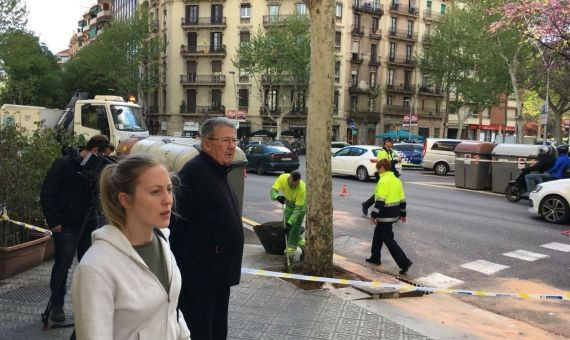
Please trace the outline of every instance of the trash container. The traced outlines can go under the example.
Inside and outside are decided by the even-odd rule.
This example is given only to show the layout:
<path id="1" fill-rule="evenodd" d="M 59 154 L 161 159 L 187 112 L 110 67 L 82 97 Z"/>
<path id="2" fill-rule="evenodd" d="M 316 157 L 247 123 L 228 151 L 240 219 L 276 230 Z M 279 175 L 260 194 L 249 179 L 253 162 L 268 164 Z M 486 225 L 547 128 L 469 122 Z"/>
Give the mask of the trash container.
<path id="1" fill-rule="evenodd" d="M 490 186 L 491 182 L 491 151 L 496 147 L 495 143 L 475 141 L 468 141 L 459 143 L 454 151 L 455 153 L 455 187 L 479 190 L 485 190 Z"/>
<path id="2" fill-rule="evenodd" d="M 526 167 L 529 163 L 538 158 L 538 155 L 541 145 L 513 144 L 500 144 L 495 147 L 492 152 L 492 192 L 504 194 L 507 183 L 517 177 L 521 170 Z"/>
<path id="3" fill-rule="evenodd" d="M 276 221 L 264 223 L 260 225 L 253 226 L 254 231 L 262 244 L 265 250 L 268 254 L 277 255 L 283 255 L 285 251 L 285 229 L 283 226 L 283 221 Z"/>

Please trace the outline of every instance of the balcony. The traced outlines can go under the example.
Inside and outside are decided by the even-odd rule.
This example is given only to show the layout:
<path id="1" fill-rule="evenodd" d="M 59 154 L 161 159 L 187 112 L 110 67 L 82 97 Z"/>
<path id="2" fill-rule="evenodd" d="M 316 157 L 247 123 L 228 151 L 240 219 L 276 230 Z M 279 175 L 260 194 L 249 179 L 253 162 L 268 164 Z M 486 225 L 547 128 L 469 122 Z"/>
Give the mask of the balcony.
<path id="1" fill-rule="evenodd" d="M 277 115 L 281 114 L 283 111 L 281 107 L 269 108 L 267 108 L 263 106 L 261 106 L 259 110 L 260 114 L 260 116 Z"/>
<path id="2" fill-rule="evenodd" d="M 151 32 L 158 32 L 159 28 L 159 24 L 158 19 L 153 19 L 151 22 Z"/>
<path id="3" fill-rule="evenodd" d="M 225 75 L 204 75 L 190 74 L 180 75 L 180 83 L 187 86 L 190 85 L 195 85 L 216 86 L 224 86 L 226 82 L 225 79 Z"/>
<path id="4" fill-rule="evenodd" d="M 385 104 L 387 105 L 384 105 L 384 114 L 388 114 L 405 115 L 409 115 L 410 111 L 410 106 Z"/>
<path id="5" fill-rule="evenodd" d="M 355 64 L 362 64 L 363 62 L 363 58 L 359 55 L 361 54 L 356 53 L 352 53 L 350 61 L 350 63 Z"/>
<path id="6" fill-rule="evenodd" d="M 431 37 L 429 33 L 425 33 L 422 38 L 422 44 L 427 45 L 431 44 L 432 42 L 432 41 Z"/>
<path id="7" fill-rule="evenodd" d="M 278 85 L 282 84 L 287 85 L 304 85 L 302 79 L 297 79 L 291 76 L 285 76 L 278 78 L 269 78 L 265 75 L 261 75 L 261 83 L 264 85 L 269 85 L 271 81 L 272 85 Z M 308 78 L 305 84 L 308 85 Z"/>
<path id="8" fill-rule="evenodd" d="M 392 56 L 388 58 L 387 63 L 396 65 L 401 66 L 412 67 L 416 67 L 417 63 L 416 59 L 410 56 L 409 56 L 395 55 L 397 56 Z"/>
<path id="9" fill-rule="evenodd" d="M 415 91 L 415 84 L 410 83 L 402 84 L 402 83 L 398 85 L 388 84 L 386 86 L 386 91 L 389 92 L 409 93 L 414 93 Z"/>
<path id="10" fill-rule="evenodd" d="M 226 17 L 209 17 L 191 18 L 181 17 L 181 25 L 183 29 L 188 29 L 209 28 L 226 28 Z"/>
<path id="11" fill-rule="evenodd" d="M 358 108 L 350 108 L 347 119 L 357 121 L 365 121 L 365 123 L 379 123 L 380 113 L 375 111 L 362 110 L 358 110 Z"/>
<path id="12" fill-rule="evenodd" d="M 264 15 L 263 18 L 263 26 L 267 28 L 270 25 L 280 24 L 281 23 L 290 17 L 290 15 Z"/>
<path id="13" fill-rule="evenodd" d="M 353 3 L 352 7 L 355 12 L 363 12 L 381 16 L 383 15 L 383 6 L 379 4 L 379 1 L 368 1 L 355 0 Z"/>
<path id="14" fill-rule="evenodd" d="M 392 3 L 390 6 L 390 11 L 397 14 L 416 17 L 420 14 L 417 8 L 403 5 L 398 3 Z"/>
<path id="15" fill-rule="evenodd" d="M 361 88 L 358 84 L 350 84 L 349 91 L 350 93 L 359 94 L 368 94 L 370 93 L 370 89 L 366 86 L 366 88 L 365 89 Z"/>
<path id="16" fill-rule="evenodd" d="M 390 29 L 389 33 L 389 37 L 392 38 L 404 40 L 409 41 L 417 41 L 418 39 L 418 33 L 416 32 L 409 32 L 406 30 Z"/>
<path id="17" fill-rule="evenodd" d="M 101 23 L 103 22 L 110 21 L 112 18 L 111 11 L 109 10 L 102 10 L 104 11 L 100 11 L 97 15 L 97 23 Z"/>
<path id="18" fill-rule="evenodd" d="M 351 34 L 354 36 L 363 36 L 364 34 L 364 27 L 360 25 L 361 26 L 353 25 L 352 26 Z"/>
<path id="19" fill-rule="evenodd" d="M 307 107 L 303 107 L 300 105 L 296 105 L 298 106 L 286 107 L 281 107 L 281 112 L 284 112 L 290 115 L 299 115 L 297 116 L 303 115 L 307 115 Z"/>
<path id="20" fill-rule="evenodd" d="M 215 105 L 211 106 L 197 106 L 189 108 L 183 107 L 181 109 L 181 114 L 189 114 L 208 115 L 212 115 L 216 116 L 221 115 L 225 115 L 225 106 L 221 105 Z"/>
<path id="21" fill-rule="evenodd" d="M 440 118 L 442 117 L 444 112 L 442 109 L 438 109 L 431 107 L 427 107 L 423 108 L 419 108 L 418 111 L 418 115 L 421 117 L 429 117 Z"/>
<path id="22" fill-rule="evenodd" d="M 369 66 L 379 66 L 380 62 L 377 56 L 371 56 L 369 63 Z"/>
<path id="23" fill-rule="evenodd" d="M 424 20 L 429 21 L 438 21 L 441 19 L 442 15 L 443 14 L 430 10 L 432 9 L 427 9 L 429 10 L 424 10 L 423 14 Z"/>
<path id="24" fill-rule="evenodd" d="M 382 31 L 379 29 L 375 29 L 377 30 L 370 29 L 369 32 L 369 37 L 370 39 L 381 40 L 382 36 Z"/>
<path id="25" fill-rule="evenodd" d="M 210 57 L 218 56 L 222 57 L 226 55 L 226 49 L 224 45 L 205 45 L 189 46 L 181 45 L 181 55 L 190 57 L 191 56 L 195 57 L 204 56 L 212 56 Z"/>
<path id="26" fill-rule="evenodd" d="M 442 96 L 444 95 L 443 91 L 439 86 L 427 85 L 421 84 L 419 87 L 419 94 L 424 95 L 438 96 Z"/>

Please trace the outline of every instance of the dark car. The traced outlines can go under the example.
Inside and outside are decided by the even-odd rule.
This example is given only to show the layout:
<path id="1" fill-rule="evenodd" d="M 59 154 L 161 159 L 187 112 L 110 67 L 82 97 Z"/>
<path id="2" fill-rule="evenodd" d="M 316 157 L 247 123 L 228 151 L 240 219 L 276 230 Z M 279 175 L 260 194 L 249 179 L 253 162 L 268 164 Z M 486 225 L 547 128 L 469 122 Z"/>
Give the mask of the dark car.
<path id="1" fill-rule="evenodd" d="M 422 159 L 423 148 L 423 144 L 401 143 L 397 143 L 393 145 L 393 150 L 395 150 L 398 155 L 402 157 L 402 165 L 408 167 L 420 167 Z"/>
<path id="2" fill-rule="evenodd" d="M 244 150 L 248 161 L 247 170 L 252 169 L 261 175 L 268 171 L 282 171 L 289 172 L 299 168 L 299 163 L 298 156 L 293 153 L 286 147 L 261 144 L 249 146 Z"/>

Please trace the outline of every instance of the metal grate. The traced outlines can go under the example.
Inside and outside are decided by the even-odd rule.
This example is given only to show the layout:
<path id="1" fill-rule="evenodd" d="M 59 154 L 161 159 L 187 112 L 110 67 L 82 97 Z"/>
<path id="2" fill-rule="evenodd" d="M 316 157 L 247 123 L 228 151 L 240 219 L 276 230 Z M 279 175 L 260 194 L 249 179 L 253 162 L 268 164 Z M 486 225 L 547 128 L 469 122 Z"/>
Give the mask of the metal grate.
<path id="1" fill-rule="evenodd" d="M 0 294 L 0 299 L 5 299 L 14 301 L 29 302 L 39 303 L 47 301 L 51 295 L 51 291 L 48 282 L 42 281 L 35 281 L 25 286 Z"/>

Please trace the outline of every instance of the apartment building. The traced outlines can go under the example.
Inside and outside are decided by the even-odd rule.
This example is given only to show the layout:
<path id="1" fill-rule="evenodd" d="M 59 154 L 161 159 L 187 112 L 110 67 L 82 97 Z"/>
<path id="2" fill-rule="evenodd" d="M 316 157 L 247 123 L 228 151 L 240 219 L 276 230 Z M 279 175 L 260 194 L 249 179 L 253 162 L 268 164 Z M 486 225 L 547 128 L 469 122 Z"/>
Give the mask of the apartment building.
<path id="1" fill-rule="evenodd" d="M 109 25 L 112 19 L 111 10 L 112 0 L 98 0 L 88 11 L 83 14 L 82 19 L 78 21 L 77 33 L 72 36 L 69 47 L 71 56 L 75 55 L 80 49 L 96 39 L 98 35 L 102 33 L 105 27 Z"/>

